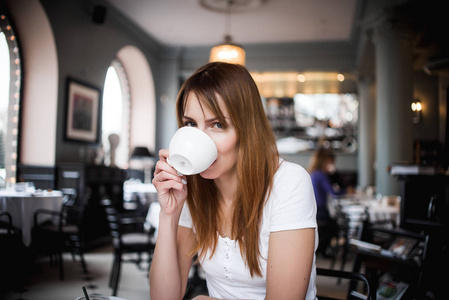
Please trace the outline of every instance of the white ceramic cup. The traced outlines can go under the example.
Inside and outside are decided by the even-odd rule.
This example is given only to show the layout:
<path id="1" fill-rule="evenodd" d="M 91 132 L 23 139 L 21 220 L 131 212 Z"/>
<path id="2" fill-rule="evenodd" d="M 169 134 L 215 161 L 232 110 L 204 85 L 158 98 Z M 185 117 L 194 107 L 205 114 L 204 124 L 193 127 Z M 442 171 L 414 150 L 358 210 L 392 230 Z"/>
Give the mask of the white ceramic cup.
<path id="1" fill-rule="evenodd" d="M 217 149 L 212 139 L 205 132 L 193 127 L 183 127 L 178 129 L 172 138 L 169 147 L 169 158 L 167 162 L 180 173 L 184 175 L 192 175 L 200 173 L 206 170 L 217 158 Z"/>

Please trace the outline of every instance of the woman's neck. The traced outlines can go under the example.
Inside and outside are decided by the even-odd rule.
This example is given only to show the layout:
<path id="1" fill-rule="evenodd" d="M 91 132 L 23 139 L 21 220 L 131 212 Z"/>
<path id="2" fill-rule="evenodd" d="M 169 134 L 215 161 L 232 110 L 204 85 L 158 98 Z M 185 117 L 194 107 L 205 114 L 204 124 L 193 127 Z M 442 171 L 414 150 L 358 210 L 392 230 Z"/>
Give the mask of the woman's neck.
<path id="1" fill-rule="evenodd" d="M 222 200 L 220 204 L 220 212 L 221 216 L 220 225 L 220 235 L 223 237 L 227 237 L 233 240 L 232 227 L 232 219 L 234 203 L 235 196 L 237 189 L 237 173 L 233 172 L 231 176 L 223 176 L 214 180 L 217 188 L 222 196 Z"/>
<path id="2" fill-rule="evenodd" d="M 237 174 L 238 173 L 234 172 L 233 173 L 226 176 L 223 176 L 214 180 L 216 186 L 223 198 L 223 199 L 225 206 L 233 205 L 232 204 L 236 192 L 237 190 Z"/>

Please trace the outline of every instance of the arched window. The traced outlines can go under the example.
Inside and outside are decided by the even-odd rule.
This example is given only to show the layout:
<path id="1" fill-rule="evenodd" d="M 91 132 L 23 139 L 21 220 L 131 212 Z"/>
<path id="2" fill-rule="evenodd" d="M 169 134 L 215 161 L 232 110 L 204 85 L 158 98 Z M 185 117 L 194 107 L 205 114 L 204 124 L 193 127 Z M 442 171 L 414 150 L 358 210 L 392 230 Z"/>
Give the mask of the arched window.
<path id="1" fill-rule="evenodd" d="M 115 166 L 122 168 L 128 168 L 129 148 L 129 127 L 130 105 L 130 97 L 128 80 L 124 69 L 119 60 L 115 59 L 108 69 L 105 81 L 103 95 L 102 124 L 102 142 L 105 153 L 105 164 L 110 166 L 110 143 L 109 139 L 111 134 L 115 134 L 119 136 L 119 143 L 115 153 Z"/>
<path id="2" fill-rule="evenodd" d="M 18 131 L 19 119 L 20 97 L 21 73 L 21 64 L 19 48 L 17 42 L 13 29 L 6 16 L 2 14 L 0 17 L 0 186 L 4 186 L 6 182 L 16 182 L 16 170 L 18 151 Z"/>

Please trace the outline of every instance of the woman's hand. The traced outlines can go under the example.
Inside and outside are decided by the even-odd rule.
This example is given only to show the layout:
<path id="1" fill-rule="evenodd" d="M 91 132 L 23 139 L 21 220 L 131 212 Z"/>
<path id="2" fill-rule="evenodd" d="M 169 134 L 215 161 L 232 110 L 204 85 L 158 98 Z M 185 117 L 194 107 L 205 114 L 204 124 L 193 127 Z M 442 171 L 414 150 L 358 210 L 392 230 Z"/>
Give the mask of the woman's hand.
<path id="1" fill-rule="evenodd" d="M 185 200 L 187 196 L 187 182 L 185 176 L 180 176 L 176 170 L 167 163 L 167 159 L 169 153 L 168 149 L 163 149 L 159 151 L 159 160 L 156 165 L 154 176 L 152 182 L 158 192 L 158 198 L 161 208 L 161 212 L 167 215 L 171 215 L 175 213 L 180 213 Z"/>

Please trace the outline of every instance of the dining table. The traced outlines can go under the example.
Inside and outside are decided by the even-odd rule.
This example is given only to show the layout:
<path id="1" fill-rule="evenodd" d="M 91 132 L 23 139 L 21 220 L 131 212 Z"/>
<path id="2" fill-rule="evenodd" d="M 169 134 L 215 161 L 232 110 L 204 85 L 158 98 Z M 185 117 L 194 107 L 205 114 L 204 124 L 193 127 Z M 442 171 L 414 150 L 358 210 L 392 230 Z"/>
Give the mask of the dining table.
<path id="1" fill-rule="evenodd" d="M 34 223 L 34 213 L 39 209 L 43 209 L 57 211 L 61 209 L 63 198 L 63 192 L 56 190 L 49 191 L 45 190 L 38 190 L 31 192 L 24 191 L 20 192 L 13 190 L 8 190 L 4 189 L 0 191 L 0 210 L 6 211 L 11 214 L 13 226 L 21 230 L 23 244 L 28 247 L 31 243 L 31 234 Z"/>
<path id="2" fill-rule="evenodd" d="M 328 206 L 331 216 L 335 217 L 338 205 L 348 216 L 361 214 L 363 210 L 368 213 L 370 222 L 393 221 L 398 226 L 400 222 L 400 196 L 379 196 L 375 197 L 370 195 L 356 193 L 354 194 L 335 196 L 328 202 Z"/>
<path id="3" fill-rule="evenodd" d="M 145 208 L 149 208 L 150 204 L 158 201 L 157 198 L 157 191 L 154 185 L 150 183 L 142 183 L 138 181 L 128 180 L 123 184 L 124 190 L 124 203 L 125 209 L 127 206 L 132 208 L 133 195 L 137 195 L 141 205 L 145 207 Z"/>

